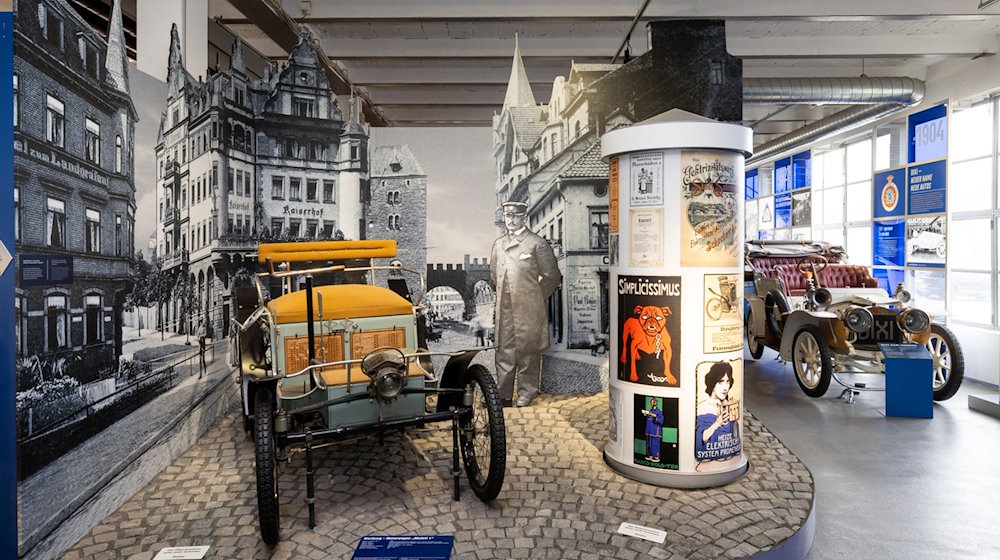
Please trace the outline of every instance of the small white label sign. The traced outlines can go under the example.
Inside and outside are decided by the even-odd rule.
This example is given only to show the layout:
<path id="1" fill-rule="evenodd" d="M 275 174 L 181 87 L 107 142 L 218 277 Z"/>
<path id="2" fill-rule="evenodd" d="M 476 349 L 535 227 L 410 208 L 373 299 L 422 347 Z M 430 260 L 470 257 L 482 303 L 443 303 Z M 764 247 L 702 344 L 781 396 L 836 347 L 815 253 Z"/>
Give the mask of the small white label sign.
<path id="1" fill-rule="evenodd" d="M 667 534 L 665 531 L 626 522 L 622 522 L 618 530 L 619 534 L 635 537 L 660 544 L 665 542 Z"/>
<path id="2" fill-rule="evenodd" d="M 211 546 L 188 546 L 186 547 L 170 547 L 161 549 L 152 560 L 202 560 Z"/>

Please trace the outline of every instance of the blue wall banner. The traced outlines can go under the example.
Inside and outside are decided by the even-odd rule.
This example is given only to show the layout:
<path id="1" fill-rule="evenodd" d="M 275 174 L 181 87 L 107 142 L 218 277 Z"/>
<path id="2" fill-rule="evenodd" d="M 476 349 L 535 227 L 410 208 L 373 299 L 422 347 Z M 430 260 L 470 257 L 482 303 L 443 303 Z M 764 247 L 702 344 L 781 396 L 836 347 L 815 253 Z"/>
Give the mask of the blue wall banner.
<path id="1" fill-rule="evenodd" d="M 0 242 L 7 250 L 0 250 L 4 256 L 11 254 L 0 265 L 0 301 L 4 302 L 6 311 L 0 314 L 0 558 L 18 558 L 16 444 L 15 401 L 15 353 L 14 314 L 11 307 L 15 297 L 15 267 L 9 262 L 16 258 L 14 244 L 13 137 L 13 88 L 9 85 L 0 89 L 0 107 L 7 108 L 0 111 L 0 196 Z M 11 12 L 2 12 L 0 16 L 0 76 L 11 77 L 13 73 L 13 17 Z"/>
<path id="2" fill-rule="evenodd" d="M 454 540 L 454 536 L 367 536 L 362 538 L 355 551 L 352 560 L 370 559 L 389 560 L 402 560 L 418 558 L 422 560 L 450 560 Z"/>
<path id="3" fill-rule="evenodd" d="M 906 182 L 906 169 L 898 168 L 876 173 L 873 177 L 873 215 L 875 219 L 890 217 L 903 216 L 905 211 L 903 193 Z"/>
<path id="4" fill-rule="evenodd" d="M 792 161 L 790 157 L 775 161 L 774 168 L 774 194 L 785 192 L 792 189 Z"/>
<path id="5" fill-rule="evenodd" d="M 873 264 L 877 266 L 903 266 L 905 262 L 906 247 L 905 238 L 906 229 L 904 220 L 892 220 L 873 223 Z"/>
<path id="6" fill-rule="evenodd" d="M 791 157 L 792 165 L 792 189 L 798 189 L 811 186 L 811 151 L 807 151 L 796 154 Z"/>
<path id="7" fill-rule="evenodd" d="M 945 160 L 910 166 L 907 171 L 907 211 L 909 215 L 922 214 L 937 214 L 946 212 L 946 175 L 947 164 Z"/>
<path id="8" fill-rule="evenodd" d="M 945 158 L 947 154 L 947 107 L 944 103 L 920 112 L 910 115 L 908 119 L 908 137 L 909 141 L 908 162 L 912 163 Z"/>
<path id="9" fill-rule="evenodd" d="M 878 286 L 890 294 L 894 293 L 898 283 L 904 282 L 905 272 L 902 268 L 876 268 L 871 271 L 873 276 L 878 282 Z"/>
<path id="10" fill-rule="evenodd" d="M 786 193 L 775 196 L 774 200 L 775 212 L 774 210 L 775 220 L 775 228 L 784 228 L 791 227 L 792 198 L 790 193 Z"/>

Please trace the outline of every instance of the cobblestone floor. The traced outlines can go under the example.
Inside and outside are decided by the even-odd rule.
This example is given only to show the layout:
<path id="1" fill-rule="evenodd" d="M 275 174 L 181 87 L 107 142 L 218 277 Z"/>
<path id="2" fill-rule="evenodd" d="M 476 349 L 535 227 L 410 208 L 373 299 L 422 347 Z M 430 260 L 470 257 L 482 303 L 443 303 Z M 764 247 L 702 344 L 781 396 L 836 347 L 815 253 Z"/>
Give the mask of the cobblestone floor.
<path id="1" fill-rule="evenodd" d="M 281 475 L 281 544 L 269 549 L 258 539 L 252 444 L 243 434 L 238 413 L 229 415 L 140 492 L 91 531 L 64 558 L 149 560 L 164 546 L 211 545 L 207 559 L 349 558 L 361 536 L 372 534 L 454 534 L 456 541 L 453 559 L 560 558 L 596 559 L 645 557 L 660 559 L 746 558 L 790 538 L 807 519 L 813 498 L 813 478 L 805 466 L 748 413 L 745 422 L 745 449 L 752 467 L 746 476 L 726 486 L 710 490 L 682 491 L 643 485 L 620 476 L 604 465 L 601 452 L 607 435 L 607 395 L 541 395 L 530 408 L 506 409 L 509 448 L 506 479 L 500 497 L 489 505 L 479 502 L 463 480 L 463 500 L 451 501 L 450 430 L 423 430 L 387 436 L 383 448 L 370 438 L 317 451 L 317 528 L 308 530 L 303 456 L 297 454 Z M 668 540 L 663 546 L 615 533 L 622 520 L 666 530 Z"/>

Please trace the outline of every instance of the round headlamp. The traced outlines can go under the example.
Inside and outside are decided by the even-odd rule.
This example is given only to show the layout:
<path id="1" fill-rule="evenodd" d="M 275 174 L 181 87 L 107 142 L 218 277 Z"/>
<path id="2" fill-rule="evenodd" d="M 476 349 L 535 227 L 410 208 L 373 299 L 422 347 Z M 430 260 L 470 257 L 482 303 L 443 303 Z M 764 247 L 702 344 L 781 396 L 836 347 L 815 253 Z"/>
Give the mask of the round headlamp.
<path id="1" fill-rule="evenodd" d="M 905 289 L 902 282 L 898 282 L 894 295 L 895 299 L 896 299 L 902 303 L 908 303 L 912 299 L 912 295 L 909 291 Z"/>
<path id="2" fill-rule="evenodd" d="M 383 400 L 388 400 L 397 397 L 406 385 L 406 360 L 400 350 L 376 350 L 366 356 L 362 361 L 362 370 L 371 380 L 371 389 L 376 397 Z"/>
<path id="3" fill-rule="evenodd" d="M 870 330 L 874 322 L 874 317 L 869 309 L 862 307 L 853 307 L 847 313 L 844 320 L 847 327 L 852 331 L 858 333 Z"/>
<path id="4" fill-rule="evenodd" d="M 927 313 L 918 309 L 911 308 L 902 311 L 897 318 L 898 323 L 902 329 L 910 333 L 917 333 L 925 331 L 930 326 L 930 319 Z"/>

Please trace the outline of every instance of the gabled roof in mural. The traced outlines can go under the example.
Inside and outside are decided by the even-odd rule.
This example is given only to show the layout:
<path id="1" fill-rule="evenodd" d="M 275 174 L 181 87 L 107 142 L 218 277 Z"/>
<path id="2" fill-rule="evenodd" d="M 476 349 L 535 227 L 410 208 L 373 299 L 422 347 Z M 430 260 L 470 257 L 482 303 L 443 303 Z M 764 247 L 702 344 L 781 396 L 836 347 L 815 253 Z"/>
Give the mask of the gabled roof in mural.
<path id="1" fill-rule="evenodd" d="M 565 178 L 576 178 L 607 177 L 609 172 L 609 165 L 601 160 L 601 155 L 600 151 L 601 143 L 597 141 L 563 172 L 559 175 Z"/>
<path id="2" fill-rule="evenodd" d="M 528 107 L 510 107 L 508 108 L 513 128 L 519 145 L 522 150 L 526 151 L 531 148 L 539 138 L 546 125 L 541 119 L 542 112 L 546 109 L 542 106 L 532 106 Z"/>
<path id="3" fill-rule="evenodd" d="M 370 165 L 370 177 L 411 176 L 427 176 L 420 164 L 408 146 L 404 145 L 381 146 L 375 147 L 371 154 Z"/>

